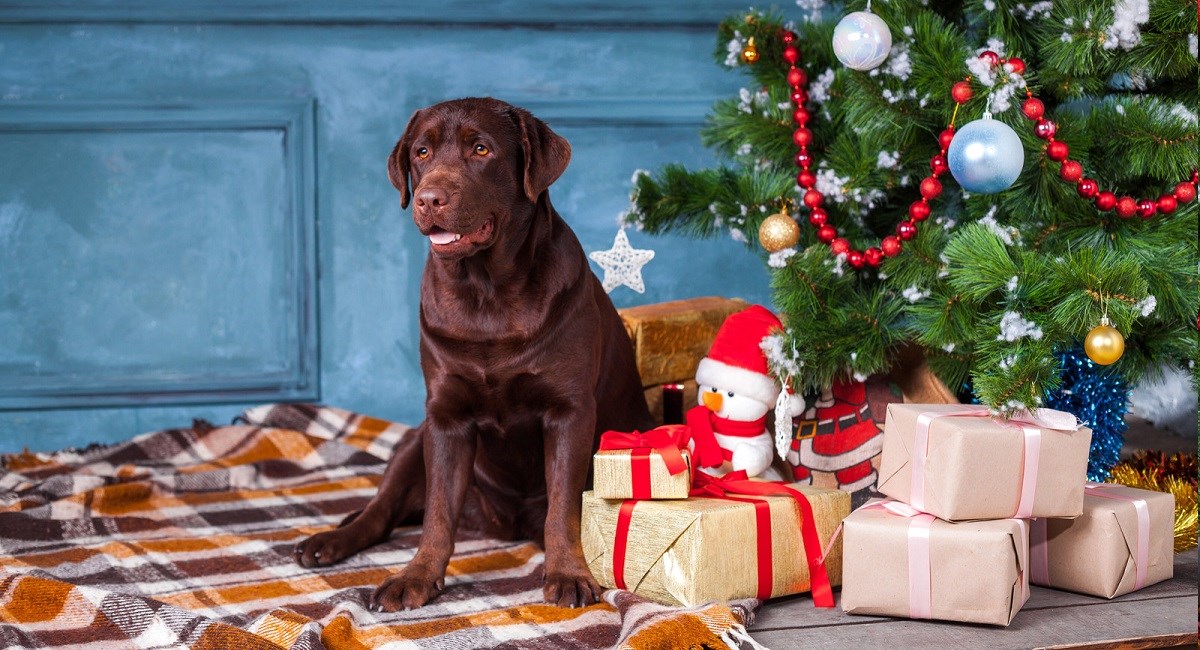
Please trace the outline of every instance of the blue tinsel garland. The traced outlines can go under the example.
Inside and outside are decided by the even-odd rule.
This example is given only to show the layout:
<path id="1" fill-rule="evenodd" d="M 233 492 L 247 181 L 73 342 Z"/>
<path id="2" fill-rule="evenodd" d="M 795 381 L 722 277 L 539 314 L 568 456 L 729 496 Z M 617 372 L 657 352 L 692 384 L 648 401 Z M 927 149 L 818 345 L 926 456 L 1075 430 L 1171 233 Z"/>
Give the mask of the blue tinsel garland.
<path id="1" fill-rule="evenodd" d="M 1117 463 L 1127 427 L 1125 420 L 1130 389 L 1122 376 L 1099 366 L 1091 361 L 1079 346 L 1059 355 L 1062 366 L 1062 381 L 1059 389 L 1046 395 L 1046 406 L 1074 414 L 1093 431 L 1088 468 L 1088 480 L 1102 482 L 1108 479 L 1112 469 Z"/>

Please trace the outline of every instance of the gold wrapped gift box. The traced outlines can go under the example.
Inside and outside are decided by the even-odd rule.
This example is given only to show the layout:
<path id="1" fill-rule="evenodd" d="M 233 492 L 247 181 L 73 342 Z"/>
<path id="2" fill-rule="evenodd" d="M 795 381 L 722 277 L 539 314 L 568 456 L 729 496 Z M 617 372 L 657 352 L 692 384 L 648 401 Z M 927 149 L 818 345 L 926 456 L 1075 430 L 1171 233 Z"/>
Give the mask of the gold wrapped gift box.
<path id="1" fill-rule="evenodd" d="M 638 369 L 645 388 L 671 383 L 681 383 L 694 377 L 699 360 L 707 354 L 717 331 L 727 316 L 748 306 L 744 300 L 717 297 L 702 297 L 683 300 L 651 304 L 622 309 L 618 311 L 634 346 Z"/>
<path id="2" fill-rule="evenodd" d="M 624 552 L 624 580 L 625 588 L 658 603 L 689 606 L 706 602 L 756 597 L 759 593 L 755 505 L 741 501 L 699 497 L 685 500 L 636 501 L 633 507 Z M 802 542 L 798 508 L 791 496 L 737 497 L 765 501 L 769 504 L 772 575 L 769 590 L 771 598 L 810 590 L 809 571 Z M 583 495 L 582 538 L 585 557 L 594 576 L 605 587 L 620 587 L 614 575 L 614 550 L 619 512 L 624 501 L 600 499 L 591 491 Z M 816 531 L 824 547 L 843 518 L 849 513 L 850 495 L 842 491 L 792 485 L 807 497 L 812 507 Z M 824 563 L 832 585 L 840 584 L 842 553 L 836 543 Z"/>
<path id="3" fill-rule="evenodd" d="M 687 470 L 673 475 L 669 472 L 666 463 L 657 451 L 649 451 L 646 483 L 650 489 L 649 496 L 634 495 L 635 469 L 633 456 L 634 450 L 621 450 L 599 451 L 594 455 L 593 466 L 594 470 L 593 491 L 598 498 L 609 499 L 627 499 L 634 498 L 657 499 L 687 499 L 691 486 L 693 469 L 690 454 L 686 449 L 679 452 L 687 465 Z"/>

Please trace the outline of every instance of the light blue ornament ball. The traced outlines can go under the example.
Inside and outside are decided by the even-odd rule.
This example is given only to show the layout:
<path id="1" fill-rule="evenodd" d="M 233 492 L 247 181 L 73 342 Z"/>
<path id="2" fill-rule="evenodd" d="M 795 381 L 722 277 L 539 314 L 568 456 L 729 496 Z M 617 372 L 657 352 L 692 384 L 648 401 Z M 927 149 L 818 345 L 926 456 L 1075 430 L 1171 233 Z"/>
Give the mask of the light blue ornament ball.
<path id="1" fill-rule="evenodd" d="M 848 14 L 835 27 L 832 42 L 834 53 L 840 62 L 850 68 L 861 71 L 874 69 L 882 63 L 890 51 L 892 40 L 889 28 L 883 20 L 873 13 L 859 11 Z"/>
<path id="2" fill-rule="evenodd" d="M 947 161 L 951 174 L 963 189 L 972 193 L 987 194 L 999 192 L 1008 188 L 1014 183 L 1022 170 L 1024 161 L 1024 150 L 1019 137 L 1011 127 L 1000 121 L 986 117 L 968 123 L 954 134 L 947 152 Z"/>

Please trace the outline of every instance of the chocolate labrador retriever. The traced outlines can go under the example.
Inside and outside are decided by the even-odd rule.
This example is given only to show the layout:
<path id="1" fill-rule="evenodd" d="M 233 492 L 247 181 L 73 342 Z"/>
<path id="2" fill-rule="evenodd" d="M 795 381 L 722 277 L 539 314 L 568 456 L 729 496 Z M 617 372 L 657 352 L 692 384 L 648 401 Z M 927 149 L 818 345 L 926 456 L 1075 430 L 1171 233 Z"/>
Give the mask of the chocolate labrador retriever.
<path id="1" fill-rule="evenodd" d="M 628 336 L 611 302 L 588 265 L 578 240 L 551 204 L 547 188 L 564 172 L 570 157 L 570 144 L 527 111 L 493 99 L 471 98 L 441 103 L 415 112 L 389 158 L 388 171 L 404 209 L 409 205 L 411 176 L 414 223 L 432 244 L 422 278 L 420 298 L 421 364 L 427 388 L 426 418 L 394 451 L 375 497 L 335 529 L 309 537 L 295 548 L 297 562 L 306 567 L 329 565 L 387 538 L 396 525 L 423 522 L 423 534 L 413 560 L 374 591 L 371 606 L 387 611 L 420 607 L 440 591 L 459 523 L 500 539 L 529 538 L 545 548 L 544 598 L 563 607 L 596 603 L 601 590 L 585 564 L 580 541 L 581 494 L 590 479 L 590 460 L 603 430 L 644 430 L 652 426 Z"/>

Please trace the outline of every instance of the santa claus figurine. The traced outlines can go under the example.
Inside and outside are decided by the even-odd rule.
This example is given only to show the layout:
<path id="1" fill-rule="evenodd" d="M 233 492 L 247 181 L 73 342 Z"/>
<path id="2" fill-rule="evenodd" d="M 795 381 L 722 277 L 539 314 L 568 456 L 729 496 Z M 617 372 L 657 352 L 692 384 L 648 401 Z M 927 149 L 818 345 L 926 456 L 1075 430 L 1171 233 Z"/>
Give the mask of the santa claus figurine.
<path id="1" fill-rule="evenodd" d="M 781 389 L 780 383 L 771 375 L 767 358 L 762 347 L 763 340 L 784 330 L 780 320 L 766 308 L 755 305 L 728 316 L 718 331 L 707 356 L 700 361 L 695 377 L 698 385 L 698 405 L 687 413 L 693 456 L 702 471 L 719 476 L 732 471 L 745 470 L 748 475 L 774 480 L 783 478 L 772 466 L 776 445 L 766 426 L 766 414 L 777 402 Z M 799 396 L 789 395 L 786 406 L 790 416 L 803 412 L 804 402 Z"/>
<path id="2" fill-rule="evenodd" d="M 811 408 L 795 421 L 795 430 L 787 460 L 792 467 L 794 481 L 812 484 L 813 471 L 832 474 L 839 489 L 852 493 L 876 486 L 877 474 L 873 461 L 881 453 L 883 433 L 872 417 L 866 393 L 866 386 L 863 381 L 839 380 L 817 398 Z"/>

